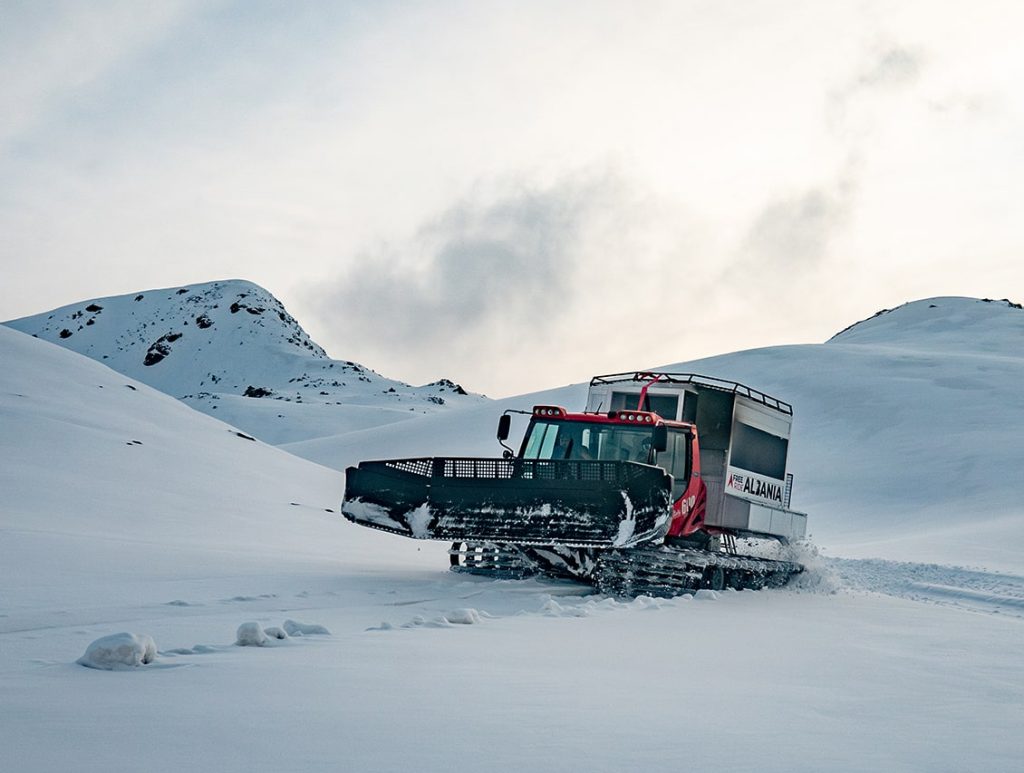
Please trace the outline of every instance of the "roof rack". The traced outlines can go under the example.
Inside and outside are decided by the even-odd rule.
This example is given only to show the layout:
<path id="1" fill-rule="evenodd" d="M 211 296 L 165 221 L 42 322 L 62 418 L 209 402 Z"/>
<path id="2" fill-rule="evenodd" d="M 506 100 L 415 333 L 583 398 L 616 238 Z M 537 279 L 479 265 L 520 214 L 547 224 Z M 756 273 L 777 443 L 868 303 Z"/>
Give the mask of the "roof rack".
<path id="1" fill-rule="evenodd" d="M 788 415 L 793 416 L 793 405 L 737 382 L 718 378 L 689 373 L 679 373 L 652 371 L 636 371 L 630 372 L 595 376 L 591 379 L 590 386 L 628 382 L 645 383 L 657 382 L 659 384 L 691 384 L 742 396 Z"/>

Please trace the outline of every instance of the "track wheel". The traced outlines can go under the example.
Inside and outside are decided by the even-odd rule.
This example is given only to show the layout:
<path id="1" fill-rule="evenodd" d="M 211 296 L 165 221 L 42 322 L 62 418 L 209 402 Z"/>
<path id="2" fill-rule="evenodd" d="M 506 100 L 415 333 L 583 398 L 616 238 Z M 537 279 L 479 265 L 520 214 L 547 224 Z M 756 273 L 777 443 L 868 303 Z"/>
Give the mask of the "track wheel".
<path id="1" fill-rule="evenodd" d="M 765 580 L 764 575 L 754 572 L 746 572 L 744 575 L 744 588 L 752 590 L 759 590 L 765 587 Z"/>
<path id="2" fill-rule="evenodd" d="M 463 565 L 462 552 L 469 548 L 466 542 L 453 542 L 449 552 L 450 558 L 450 563 L 452 567 L 457 567 Z"/>
<path id="3" fill-rule="evenodd" d="M 725 570 L 720 566 L 710 566 L 705 569 L 703 580 L 703 587 L 716 591 L 720 591 L 724 589 L 725 585 Z"/>
<path id="4" fill-rule="evenodd" d="M 748 579 L 748 573 L 740 570 L 735 570 L 727 573 L 726 579 L 726 583 L 728 587 L 738 591 L 746 588 L 750 586 Z"/>

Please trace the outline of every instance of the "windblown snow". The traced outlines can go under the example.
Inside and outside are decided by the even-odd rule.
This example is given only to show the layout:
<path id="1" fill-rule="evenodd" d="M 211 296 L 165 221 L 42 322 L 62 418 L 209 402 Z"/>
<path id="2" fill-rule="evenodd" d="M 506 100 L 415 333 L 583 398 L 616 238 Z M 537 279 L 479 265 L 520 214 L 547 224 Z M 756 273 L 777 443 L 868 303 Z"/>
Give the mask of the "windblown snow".
<path id="1" fill-rule="evenodd" d="M 1018 770 L 1024 755 L 1024 658 L 1024 538 L 1015 471 L 1021 467 L 1024 312 L 1007 303 L 943 297 L 906 305 L 854 326 L 825 344 L 757 350 L 672 367 L 745 381 L 795 404 L 791 463 L 795 505 L 808 511 L 815 544 L 802 558 L 809 570 L 790 589 L 696 594 L 669 599 L 606 599 L 573 582 L 492 580 L 450 573 L 446 545 L 352 526 L 338 512 L 345 466 L 361 459 L 453 453 L 496 455 L 493 428 L 502 409 L 540 402 L 582 406 L 585 385 L 384 423 L 335 425 L 336 434 L 274 448 L 255 429 L 224 424 L 116 369 L 0 325 L 0 741 L 4 770 L 446 770 L 463 763 L 495 770 Z M 224 296 L 214 327 L 250 311 L 231 312 Z M 365 411 L 387 413 L 393 406 L 368 400 Z M 326 363 L 298 339 L 297 354 Z"/>

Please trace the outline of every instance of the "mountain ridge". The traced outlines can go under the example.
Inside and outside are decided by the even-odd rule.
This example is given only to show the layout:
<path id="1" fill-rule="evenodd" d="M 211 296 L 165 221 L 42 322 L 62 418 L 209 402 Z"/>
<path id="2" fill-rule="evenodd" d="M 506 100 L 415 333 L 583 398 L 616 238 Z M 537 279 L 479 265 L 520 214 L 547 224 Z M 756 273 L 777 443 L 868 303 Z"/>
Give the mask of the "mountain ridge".
<path id="1" fill-rule="evenodd" d="M 912 344 L 915 349 L 925 350 L 953 345 L 962 348 L 967 346 L 992 351 L 1002 348 L 1007 334 L 1024 336 L 1024 307 L 1007 299 L 998 300 L 960 296 L 937 296 L 908 302 L 889 309 L 882 309 L 870 317 L 851 324 L 828 339 L 825 344 L 883 344 L 892 346 Z"/>
<path id="2" fill-rule="evenodd" d="M 81 301 L 49 311 L 3 323 L 7 326 L 82 354 L 272 443 L 290 442 L 368 425 L 368 409 L 378 412 L 383 424 L 413 415 L 484 401 L 447 378 L 417 387 L 384 376 L 352 360 L 332 360 L 272 293 L 247 280 L 220 280 L 173 288 L 165 288 Z"/>

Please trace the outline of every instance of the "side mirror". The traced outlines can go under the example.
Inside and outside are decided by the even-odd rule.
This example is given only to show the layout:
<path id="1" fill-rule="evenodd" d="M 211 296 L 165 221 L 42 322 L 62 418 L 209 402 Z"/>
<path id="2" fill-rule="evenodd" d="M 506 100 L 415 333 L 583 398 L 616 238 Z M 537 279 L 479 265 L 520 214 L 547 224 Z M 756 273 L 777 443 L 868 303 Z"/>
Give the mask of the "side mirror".
<path id="1" fill-rule="evenodd" d="M 654 427 L 652 442 L 652 447 L 654 451 L 659 453 L 663 452 L 667 449 L 668 439 L 667 427 L 663 424 L 659 424 Z"/>
<path id="2" fill-rule="evenodd" d="M 497 439 L 500 441 L 504 441 L 508 439 L 510 433 L 511 417 L 509 414 L 503 414 L 499 420 L 497 431 Z"/>

